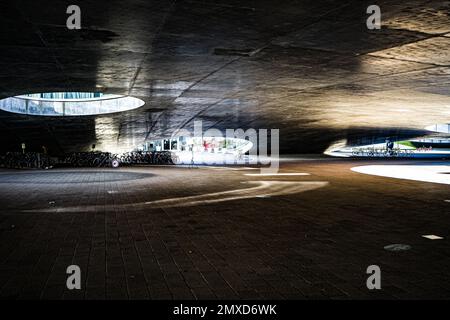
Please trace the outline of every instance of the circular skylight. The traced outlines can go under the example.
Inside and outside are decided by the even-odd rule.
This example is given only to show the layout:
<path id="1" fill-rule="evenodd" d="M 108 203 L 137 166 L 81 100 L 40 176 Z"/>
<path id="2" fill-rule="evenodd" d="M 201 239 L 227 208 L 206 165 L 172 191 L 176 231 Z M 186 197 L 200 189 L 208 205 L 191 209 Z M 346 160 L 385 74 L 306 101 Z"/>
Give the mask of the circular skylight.
<path id="1" fill-rule="evenodd" d="M 42 93 L 28 94 L 11 97 L 0 100 L 0 110 L 16 113 L 23 114 L 41 116 L 79 116 L 104 114 L 127 111 L 138 108 L 144 105 L 144 101 L 133 97 L 127 96 L 89 92 L 52 92 L 48 93 Z"/>

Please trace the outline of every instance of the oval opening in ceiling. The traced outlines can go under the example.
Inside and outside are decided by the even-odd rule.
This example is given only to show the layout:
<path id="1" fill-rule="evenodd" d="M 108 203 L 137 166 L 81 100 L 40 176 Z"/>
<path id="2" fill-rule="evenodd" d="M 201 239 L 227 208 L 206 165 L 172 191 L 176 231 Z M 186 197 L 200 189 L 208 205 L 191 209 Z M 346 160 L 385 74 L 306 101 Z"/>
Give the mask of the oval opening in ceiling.
<path id="1" fill-rule="evenodd" d="M 80 116 L 105 114 L 128 111 L 139 108 L 145 104 L 145 102 L 137 98 L 122 95 L 106 94 L 95 92 L 51 92 L 47 93 L 42 93 L 28 94 L 11 97 L 0 100 L 0 110 L 21 114 L 41 116 Z"/>

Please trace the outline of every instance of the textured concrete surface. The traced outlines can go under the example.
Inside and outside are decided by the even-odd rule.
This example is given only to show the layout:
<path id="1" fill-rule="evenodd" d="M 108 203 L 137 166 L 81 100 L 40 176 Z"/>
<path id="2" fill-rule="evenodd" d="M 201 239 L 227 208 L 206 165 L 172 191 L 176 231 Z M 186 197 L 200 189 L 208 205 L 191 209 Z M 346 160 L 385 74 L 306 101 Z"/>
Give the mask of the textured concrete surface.
<path id="1" fill-rule="evenodd" d="M 203 120 L 205 128 L 280 128 L 281 147 L 284 152 L 320 152 L 335 140 L 368 136 L 407 135 L 421 133 L 425 126 L 449 121 L 449 58 L 450 30 L 448 1 L 411 0 L 407 1 L 376 0 L 382 11 L 382 29 L 369 31 L 366 27 L 366 8 L 375 1 L 262 1 L 244 0 L 208 1 L 180 0 L 78 1 L 82 14 L 82 30 L 72 31 L 66 29 L 66 9 L 70 1 L 11 1 L 0 3 L 0 98 L 30 92 L 100 90 L 110 93 L 131 94 L 144 100 L 147 104 L 139 110 L 112 116 L 61 119 L 33 118 L 0 112 L 0 145 L 3 150 L 19 149 L 22 142 L 39 150 L 44 143 L 51 152 L 89 149 L 92 143 L 97 143 L 97 149 L 112 151 L 116 148 L 133 147 L 146 139 L 166 137 L 183 128 L 191 129 L 195 120 Z"/>
<path id="2" fill-rule="evenodd" d="M 309 173 L 309 175 L 247 176 L 257 171 L 247 169 L 150 167 L 37 171 L 0 170 L 0 298 L 80 299 L 231 299 L 268 298 L 279 299 L 446 298 L 450 297 L 449 280 L 449 205 L 448 186 L 444 185 L 372 176 L 352 172 L 350 168 L 359 165 L 385 163 L 380 161 L 321 160 L 283 163 L 281 173 Z M 239 199 L 178 207 L 179 201 L 162 207 L 154 202 L 159 200 L 196 196 L 250 188 L 245 182 L 262 180 L 302 183 L 307 182 L 328 182 L 317 189 L 282 195 L 255 194 L 249 199 Z M 66 267 L 72 264 L 80 265 L 82 273 L 82 288 L 79 292 L 66 290 Z M 369 291 L 366 287 L 366 267 L 374 264 L 381 267 L 382 291 Z M 384 251 L 384 246 L 396 243 L 411 245 L 411 249 L 403 252 Z M 431 234 L 442 236 L 444 240 L 429 240 L 421 236 Z"/>

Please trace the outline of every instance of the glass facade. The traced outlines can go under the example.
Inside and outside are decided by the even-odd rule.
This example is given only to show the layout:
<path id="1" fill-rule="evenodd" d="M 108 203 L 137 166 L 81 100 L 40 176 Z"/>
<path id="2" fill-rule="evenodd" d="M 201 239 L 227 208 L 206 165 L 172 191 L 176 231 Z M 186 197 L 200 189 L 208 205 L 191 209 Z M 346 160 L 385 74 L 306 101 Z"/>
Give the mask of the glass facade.
<path id="1" fill-rule="evenodd" d="M 235 152 L 246 152 L 254 145 L 249 141 L 244 139 L 232 138 L 208 137 L 187 137 L 181 136 L 176 138 L 168 139 L 154 140 L 146 142 L 143 146 L 136 149 L 144 151 L 178 151 L 182 152 L 186 151 L 191 152 L 224 153 Z"/>

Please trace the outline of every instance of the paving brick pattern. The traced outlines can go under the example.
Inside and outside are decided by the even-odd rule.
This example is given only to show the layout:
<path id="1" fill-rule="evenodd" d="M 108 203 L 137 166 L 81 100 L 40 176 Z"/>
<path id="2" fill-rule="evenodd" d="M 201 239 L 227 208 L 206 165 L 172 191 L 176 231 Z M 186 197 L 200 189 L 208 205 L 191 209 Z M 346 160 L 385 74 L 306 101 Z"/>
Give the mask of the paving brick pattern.
<path id="1" fill-rule="evenodd" d="M 450 198 L 448 186 L 364 175 L 348 170 L 360 162 L 358 161 L 301 161 L 282 165 L 282 172 L 308 172 L 309 176 L 264 177 L 264 180 L 303 181 L 329 181 L 328 185 L 322 188 L 293 195 L 230 201 L 186 207 L 155 207 L 144 202 L 248 187 L 243 182 L 262 178 L 245 176 L 246 171 L 206 168 L 143 167 L 112 169 L 63 169 L 47 171 L 1 170 L 0 176 L 0 297 L 12 299 L 371 299 L 450 298 L 450 288 L 449 203 L 444 201 Z M 373 264 L 380 265 L 382 272 L 382 290 L 371 291 L 366 288 L 366 268 Z M 72 264 L 80 266 L 82 273 L 82 290 L 67 290 L 66 285 L 66 267 Z M 411 244 L 411 250 L 403 252 L 388 252 L 382 248 L 391 243 Z M 423 233 L 443 236 L 444 240 L 430 240 L 422 238 Z"/>

